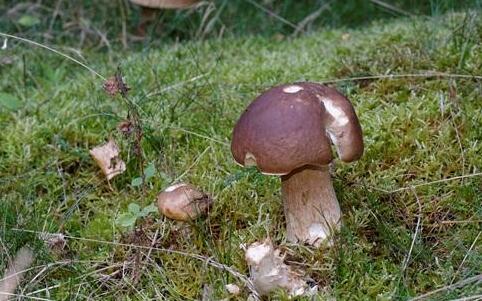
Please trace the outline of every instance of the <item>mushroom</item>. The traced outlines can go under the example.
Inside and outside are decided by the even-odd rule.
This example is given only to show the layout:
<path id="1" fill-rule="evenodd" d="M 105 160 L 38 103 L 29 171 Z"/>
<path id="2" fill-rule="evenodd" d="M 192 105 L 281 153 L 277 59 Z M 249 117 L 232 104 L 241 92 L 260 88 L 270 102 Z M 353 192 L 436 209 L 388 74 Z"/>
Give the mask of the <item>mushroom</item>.
<path id="1" fill-rule="evenodd" d="M 180 221 L 188 221 L 196 219 L 199 216 L 207 212 L 212 204 L 212 199 L 206 194 L 198 190 L 192 185 L 184 183 L 180 183 L 169 187 L 159 194 L 157 198 L 157 201 L 159 212 L 169 218 Z"/>
<path id="2" fill-rule="evenodd" d="M 200 1 L 198 0 L 129 0 L 133 3 L 141 7 L 141 19 L 138 26 L 138 33 L 142 36 L 144 36 L 146 32 L 146 25 L 154 19 L 155 14 L 158 9 L 179 9 L 188 8 Z"/>
<path id="3" fill-rule="evenodd" d="M 200 0 L 130 0 L 131 2 L 135 4 L 143 7 L 154 8 L 168 8 L 172 9 L 179 8 L 186 8 L 191 6 Z"/>
<path id="4" fill-rule="evenodd" d="M 334 145 L 340 159 L 345 162 L 350 162 L 360 158 L 364 148 L 361 128 L 355 112 L 349 100 L 334 88 L 310 82 L 302 82 L 292 84 L 276 86 L 264 92 L 249 105 L 235 126 L 232 137 L 231 150 L 235 161 L 242 166 L 256 166 L 264 175 L 276 175 L 281 177 L 284 212 L 286 220 L 287 238 L 290 242 L 300 242 L 318 246 L 340 227 L 341 212 L 332 183 L 328 166 L 333 159 L 330 142 Z"/>

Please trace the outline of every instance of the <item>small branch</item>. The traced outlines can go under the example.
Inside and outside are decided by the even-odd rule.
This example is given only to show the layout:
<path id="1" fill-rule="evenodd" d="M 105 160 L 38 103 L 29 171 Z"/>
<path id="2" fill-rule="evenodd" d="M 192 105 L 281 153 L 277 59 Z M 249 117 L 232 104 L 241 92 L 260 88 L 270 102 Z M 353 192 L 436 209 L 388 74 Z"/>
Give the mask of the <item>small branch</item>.
<path id="1" fill-rule="evenodd" d="M 277 19 L 283 23 L 291 27 L 296 30 L 297 28 L 297 26 L 291 22 L 275 13 L 261 5 L 256 2 L 252 0 L 244 0 L 256 7 L 260 9 L 269 15 Z"/>
<path id="2" fill-rule="evenodd" d="M 295 36 L 299 34 L 309 23 L 314 21 L 315 20 L 320 16 L 322 12 L 329 8 L 330 5 L 333 0 L 327 2 L 322 5 L 315 11 L 310 14 L 301 21 L 297 25 L 296 29 L 292 35 Z"/>
<path id="3" fill-rule="evenodd" d="M 479 238 L 482 233 L 480 230 L 478 234 L 469 248 L 469 249 L 465 255 L 462 261 L 458 267 L 450 283 L 450 284 L 454 284 L 453 283 L 456 277 L 460 271 L 460 270 L 468 257 L 470 253 L 474 247 Z"/>
<path id="4" fill-rule="evenodd" d="M 107 79 L 106 78 L 90 67 L 76 59 L 70 56 L 50 47 L 34 41 L 24 38 L 19 37 L 14 35 L 7 34 L 2 32 L 0 32 L 0 36 L 1 36 L 18 40 L 38 47 L 43 48 L 61 56 L 67 59 L 72 61 L 88 70 L 92 73 L 100 78 L 105 81 Z"/>
<path id="5" fill-rule="evenodd" d="M 456 288 L 462 287 L 469 284 L 476 282 L 477 283 L 482 282 L 482 274 L 477 275 L 460 281 L 456 283 L 446 286 L 440 288 L 424 294 L 420 295 L 409 300 L 410 301 L 414 301 L 423 300 L 435 294 Z"/>
<path id="6" fill-rule="evenodd" d="M 409 251 L 403 263 L 402 268 L 402 274 L 403 274 L 408 266 L 413 249 L 417 236 L 420 231 L 421 227 L 422 207 L 420 200 L 414 188 L 412 186 L 411 189 L 415 197 L 418 207 L 418 213 L 417 222 L 415 230 L 410 247 Z"/>
<path id="7" fill-rule="evenodd" d="M 395 6 L 384 2 L 379 0 L 369 0 L 372 2 L 384 8 L 395 12 L 406 16 L 414 17 L 415 15 L 409 12 L 403 10 Z"/>
<path id="8" fill-rule="evenodd" d="M 450 178 L 443 179 L 430 182 L 413 185 L 406 187 L 399 188 L 394 190 L 387 190 L 379 188 L 373 187 L 377 190 L 381 191 L 388 194 L 392 194 L 398 192 L 409 190 L 413 188 L 417 188 L 419 187 L 432 185 L 434 184 L 447 182 L 455 180 L 468 178 L 482 176 L 482 172 L 478 172 L 480 173 L 475 173 L 466 175 L 458 176 Z"/>
<path id="9" fill-rule="evenodd" d="M 196 76 L 189 79 L 163 88 L 158 91 L 154 91 L 147 94 L 146 97 L 148 98 L 154 96 L 160 95 L 164 93 L 165 92 L 178 88 L 188 83 L 196 81 L 207 76 L 210 73 L 205 73 Z"/>
<path id="10" fill-rule="evenodd" d="M 454 74 L 439 72 L 429 72 L 431 73 L 411 74 L 397 74 L 381 75 L 367 76 L 353 77 L 338 79 L 333 79 L 323 80 L 318 83 L 324 84 L 328 84 L 341 82 L 348 81 L 371 80 L 382 79 L 394 79 L 411 77 L 420 78 L 440 77 L 453 78 L 460 78 L 471 79 L 482 80 L 482 76 L 476 75 Z"/>

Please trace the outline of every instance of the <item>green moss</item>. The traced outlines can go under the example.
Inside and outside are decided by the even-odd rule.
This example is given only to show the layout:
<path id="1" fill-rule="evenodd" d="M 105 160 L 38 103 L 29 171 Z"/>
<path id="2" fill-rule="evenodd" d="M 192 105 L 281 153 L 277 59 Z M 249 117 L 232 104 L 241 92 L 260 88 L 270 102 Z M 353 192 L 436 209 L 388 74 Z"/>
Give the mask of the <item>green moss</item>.
<path id="1" fill-rule="evenodd" d="M 225 284 L 239 281 L 229 273 L 188 257 L 155 250 L 147 257 L 148 250 L 110 243 L 139 244 L 148 249 L 157 232 L 157 246 L 208 257 L 248 273 L 240 245 L 269 237 L 282 246 L 322 289 L 324 296 L 335 296 L 342 300 L 404 300 L 480 273 L 480 243 L 469 249 L 480 232 L 482 190 L 480 176 L 417 187 L 417 197 L 409 190 L 393 193 L 382 192 L 480 171 L 482 147 L 481 143 L 480 80 L 439 76 L 372 79 L 342 82 L 337 85 L 353 101 L 364 130 L 366 149 L 361 161 L 350 165 L 336 162 L 334 183 L 344 214 L 344 225 L 336 248 L 312 251 L 286 244 L 278 178 L 263 176 L 253 169 L 241 169 L 232 161 L 229 145 L 232 127 L 248 103 L 265 88 L 275 84 L 300 80 L 320 81 L 333 78 L 390 74 L 409 74 L 435 71 L 451 73 L 478 74 L 481 65 L 480 42 L 482 24 L 459 14 L 425 20 L 414 19 L 375 24 L 362 30 L 319 31 L 297 38 L 280 41 L 259 37 L 230 38 L 168 45 L 141 53 L 120 51 L 110 56 L 87 51 L 83 55 L 102 75 L 112 75 L 119 62 L 131 89 L 130 97 L 139 106 L 145 133 L 143 144 L 145 160 L 154 164 L 158 172 L 151 179 L 145 192 L 129 184 L 139 173 L 131 143 L 115 130 L 117 123 L 126 117 L 126 105 L 118 99 L 109 98 L 101 88 L 102 82 L 81 68 L 42 50 L 15 45 L 6 50 L 5 54 L 14 58 L 14 64 L 1 67 L 0 90 L 19 96 L 24 106 L 16 111 L 0 109 L 0 207 L 2 248 L 14 253 L 19 247 L 34 240 L 35 235 L 16 231 L 11 228 L 64 233 L 76 238 L 68 239 L 68 251 L 60 256 L 42 256 L 39 262 L 46 263 L 73 259 L 72 265 L 48 269 L 26 291 L 51 287 L 49 298 L 143 299 L 164 297 L 170 300 L 199 300 L 204 285 L 212 286 L 215 299 L 226 298 Z M 174 181 L 189 181 L 213 196 L 216 203 L 208 217 L 190 225 L 180 225 L 161 218 L 140 223 L 135 236 L 115 226 L 115 217 L 131 203 L 147 206 L 155 201 L 157 193 Z M 119 142 L 129 170 L 112 180 L 110 188 L 88 153 L 89 149 L 105 141 L 114 136 Z M 477 293 L 477 287 L 469 285 L 460 289 L 433 295 L 438 301 Z M 409 253 L 419 215 L 421 223 L 407 266 L 402 268 Z M 460 46 L 460 38 L 475 32 L 468 45 Z M 44 255 L 52 255 L 40 241 L 37 248 Z M 6 257 L 1 255 L 0 270 L 6 266 Z M 249 293 L 245 288 L 239 300 L 244 300 Z M 45 290 L 35 297 L 47 297 Z M 286 298 L 280 293 L 272 300 Z M 32 271 L 37 274 L 45 265 Z"/>

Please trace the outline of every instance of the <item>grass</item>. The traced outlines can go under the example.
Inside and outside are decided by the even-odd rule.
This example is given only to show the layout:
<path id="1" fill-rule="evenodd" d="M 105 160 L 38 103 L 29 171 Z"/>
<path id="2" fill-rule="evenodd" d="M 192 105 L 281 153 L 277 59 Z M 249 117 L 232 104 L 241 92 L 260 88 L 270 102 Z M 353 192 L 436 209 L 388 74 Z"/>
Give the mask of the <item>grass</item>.
<path id="1" fill-rule="evenodd" d="M 451 11 L 463 11 L 482 8 L 482 2 L 478 0 L 432 0 L 428 1 L 406 0 L 391 0 L 387 6 L 385 1 L 371 0 L 332 1 L 328 0 L 304 1 L 282 0 L 221 0 L 203 1 L 197 10 L 167 10 L 158 12 L 156 20 L 148 29 L 148 38 L 139 43 L 134 43 L 133 36 L 138 25 L 141 13 L 139 7 L 131 4 L 128 0 L 100 1 L 87 0 L 81 1 L 65 1 L 59 0 L 47 2 L 26 1 L 18 2 L 6 0 L 0 0 L 0 28 L 5 31 L 48 43 L 63 45 L 65 51 L 87 48 L 105 52 L 115 52 L 119 45 L 136 49 L 144 49 L 161 45 L 167 41 L 171 42 L 181 40 L 206 39 L 257 35 L 267 37 L 296 35 L 322 28 L 348 27 L 353 28 L 369 24 L 375 20 L 392 20 L 399 17 L 414 16 L 439 16 Z"/>
<path id="2" fill-rule="evenodd" d="M 232 161 L 229 146 L 232 127 L 248 103 L 265 88 L 281 83 L 303 80 L 319 81 L 349 77 L 439 72 L 480 76 L 482 25 L 479 10 L 430 18 L 418 18 L 375 22 L 364 29 L 336 29 L 313 32 L 299 37 L 279 39 L 268 36 L 231 37 L 170 44 L 143 52 L 117 51 L 100 54 L 93 49 L 84 51 L 82 60 L 105 77 L 112 76 L 119 64 L 131 89 L 130 98 L 137 105 L 144 128 L 143 153 L 145 164 L 154 163 L 157 171 L 145 191 L 130 184 L 132 179 L 139 176 L 138 159 L 133 153 L 132 143 L 115 130 L 118 123 L 126 118 L 127 107 L 121 99 L 107 97 L 101 87 L 103 81 L 83 68 L 47 51 L 11 40 L 2 54 L 0 90 L 17 98 L 20 103 L 16 109 L 0 108 L 0 271 L 4 270 L 10 257 L 25 244 L 35 249 L 36 261 L 18 293 L 25 296 L 48 299 L 124 299 L 199 300 L 206 286 L 212 289 L 212 299 L 245 300 L 250 292 L 245 287 L 240 297 L 229 297 L 223 285 L 230 283 L 242 284 L 242 279 L 217 266 L 209 265 L 206 257 L 247 275 L 248 271 L 240 247 L 269 236 L 286 252 L 289 263 L 302 269 L 321 288 L 320 299 L 334 297 L 341 300 L 406 300 L 443 288 L 428 296 L 427 300 L 448 300 L 481 294 L 480 281 L 463 281 L 481 274 L 482 179 L 479 175 L 443 182 L 437 180 L 480 173 L 482 164 L 481 78 L 454 78 L 447 76 L 381 78 L 339 82 L 335 85 L 352 100 L 364 130 L 366 151 L 361 160 L 351 165 L 336 162 L 334 181 L 344 216 L 344 225 L 335 248 L 314 250 L 285 243 L 279 179 L 263 176 L 253 169 L 241 169 Z M 115 219 L 133 202 L 145 206 L 151 204 L 159 191 L 176 181 L 188 181 L 212 195 L 216 203 L 208 217 L 189 225 L 177 223 L 156 215 L 138 221 L 135 232 L 116 226 Z M 119 142 L 128 166 L 127 172 L 113 180 L 111 190 L 88 153 L 89 149 L 106 141 L 111 136 Z M 58 250 L 49 248 L 32 231 L 68 234 L 66 249 Z M 391 191 L 420 184 L 429 184 L 401 191 Z M 280 291 L 271 300 L 287 298 Z"/>

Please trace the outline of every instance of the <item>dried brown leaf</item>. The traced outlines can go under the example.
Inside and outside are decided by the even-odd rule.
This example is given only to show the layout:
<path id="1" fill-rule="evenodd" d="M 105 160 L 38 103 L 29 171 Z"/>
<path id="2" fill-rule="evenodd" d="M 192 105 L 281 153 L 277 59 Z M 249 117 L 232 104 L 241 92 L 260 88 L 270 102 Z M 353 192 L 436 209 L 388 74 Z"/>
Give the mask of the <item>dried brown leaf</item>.
<path id="1" fill-rule="evenodd" d="M 106 144 L 96 147 L 89 151 L 91 155 L 106 176 L 108 180 L 109 180 L 118 175 L 123 173 L 126 169 L 126 165 L 124 161 L 120 158 L 119 153 L 119 148 L 114 140 L 110 139 Z"/>

